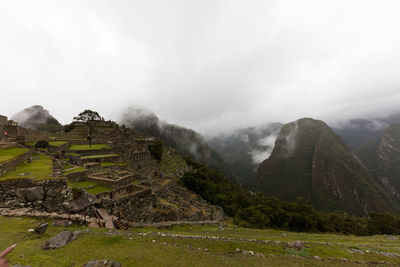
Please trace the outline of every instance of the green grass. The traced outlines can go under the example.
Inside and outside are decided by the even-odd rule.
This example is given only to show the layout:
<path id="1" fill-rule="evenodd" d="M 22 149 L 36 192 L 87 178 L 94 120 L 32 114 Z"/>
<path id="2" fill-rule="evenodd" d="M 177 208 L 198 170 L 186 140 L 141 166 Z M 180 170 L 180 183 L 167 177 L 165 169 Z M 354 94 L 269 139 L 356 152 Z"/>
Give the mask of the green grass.
<path id="1" fill-rule="evenodd" d="M 15 147 L 17 148 L 1 149 L 0 152 L 0 162 L 4 162 L 17 157 L 24 154 L 30 150 L 26 148 L 21 148 Z"/>
<path id="2" fill-rule="evenodd" d="M 74 182 L 68 181 L 68 186 L 72 188 L 76 188 L 85 189 L 88 193 L 93 194 L 95 195 L 103 192 L 107 192 L 112 191 L 112 188 L 101 185 L 95 182 L 90 181 Z"/>
<path id="3" fill-rule="evenodd" d="M 96 159 L 101 158 L 116 157 L 120 155 L 118 154 L 107 154 L 105 155 L 99 155 L 85 156 L 81 157 L 82 160 L 87 159 Z"/>
<path id="4" fill-rule="evenodd" d="M 86 169 L 84 167 L 80 166 L 76 168 L 71 170 L 65 171 L 64 172 L 65 175 L 71 173 L 75 172 L 86 171 Z"/>
<path id="5" fill-rule="evenodd" d="M 101 163 L 101 167 L 117 166 L 125 166 L 129 164 L 125 162 L 103 162 L 105 163 Z"/>
<path id="6" fill-rule="evenodd" d="M 75 156 L 80 157 L 81 155 L 77 153 L 69 152 L 70 153 L 66 153 L 66 155 Z"/>
<path id="7" fill-rule="evenodd" d="M 92 188 L 86 189 L 87 192 L 94 195 L 105 192 L 109 192 L 112 191 L 112 188 L 100 185 L 97 186 Z"/>
<path id="8" fill-rule="evenodd" d="M 50 157 L 43 155 L 33 155 L 34 158 L 31 163 L 23 163 L 19 166 L 14 171 L 10 172 L 5 175 L 0 177 L 0 180 L 12 179 L 25 178 L 35 178 L 35 180 L 41 180 L 50 178 L 52 174 L 52 160 Z M 30 175 L 24 176 L 17 176 L 21 173 L 30 173 Z M 35 159 L 37 157 L 40 159 Z"/>
<path id="9" fill-rule="evenodd" d="M 17 243 L 16 249 L 9 254 L 10 265 L 53 266 L 81 266 L 91 260 L 109 259 L 119 262 L 124 266 L 275 266 L 365 266 L 372 262 L 384 261 L 388 264 L 400 265 L 400 258 L 381 255 L 379 252 L 397 252 L 400 245 L 400 240 L 388 240 L 385 236 L 359 237 L 328 234 L 314 234 L 294 233 L 271 230 L 262 230 L 227 227 L 221 232 L 217 226 L 188 226 L 174 227 L 167 229 L 139 228 L 128 231 L 111 231 L 115 234 L 107 234 L 108 229 L 100 228 L 89 228 L 90 232 L 85 234 L 61 249 L 49 250 L 41 250 L 43 243 L 58 233 L 65 230 L 77 230 L 86 231 L 87 227 L 74 225 L 68 228 L 52 226 L 50 221 L 48 230 L 42 236 L 26 231 L 39 224 L 42 220 L 30 218 L 16 218 L 0 216 L 0 251 L 13 243 Z M 299 251 L 285 247 L 286 242 L 300 240 L 306 243 L 303 250 Z M 203 235 L 209 238 L 203 239 L 175 238 L 161 235 L 161 233 L 169 234 L 192 235 Z M 245 255 L 235 252 L 237 248 L 258 253 L 263 253 L 265 257 Z M 365 252 L 364 255 L 348 252 L 352 247 L 356 247 Z M 256 242 L 256 240 L 276 240 L 282 243 L 270 242 L 266 243 Z M 211 237 L 218 237 L 235 238 L 230 240 L 219 240 Z M 313 259 L 313 256 L 321 256 L 322 260 Z M 346 258 L 349 262 L 344 262 L 339 258 Z M 355 264 L 360 260 L 365 264 Z M 139 232 L 147 235 L 138 235 Z"/>
<path id="10" fill-rule="evenodd" d="M 49 146 L 59 147 L 63 145 L 69 143 L 65 141 L 51 141 L 53 142 L 49 142 Z"/>
<path id="11" fill-rule="evenodd" d="M 106 149 L 110 149 L 110 147 L 108 145 L 104 144 L 94 144 L 90 147 L 89 145 L 71 145 L 69 149 L 70 150 L 78 151 L 81 150 L 95 150 Z"/>

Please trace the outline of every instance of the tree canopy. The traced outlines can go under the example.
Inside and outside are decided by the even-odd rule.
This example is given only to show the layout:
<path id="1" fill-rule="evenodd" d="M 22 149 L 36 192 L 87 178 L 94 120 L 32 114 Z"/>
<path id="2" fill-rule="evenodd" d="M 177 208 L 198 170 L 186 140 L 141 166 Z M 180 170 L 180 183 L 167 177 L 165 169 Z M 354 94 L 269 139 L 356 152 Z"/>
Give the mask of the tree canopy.
<path id="1" fill-rule="evenodd" d="M 78 116 L 74 117 L 73 120 L 76 121 L 84 122 L 91 121 L 97 121 L 101 120 L 101 117 L 98 112 L 90 110 L 86 110 L 78 114 Z"/>

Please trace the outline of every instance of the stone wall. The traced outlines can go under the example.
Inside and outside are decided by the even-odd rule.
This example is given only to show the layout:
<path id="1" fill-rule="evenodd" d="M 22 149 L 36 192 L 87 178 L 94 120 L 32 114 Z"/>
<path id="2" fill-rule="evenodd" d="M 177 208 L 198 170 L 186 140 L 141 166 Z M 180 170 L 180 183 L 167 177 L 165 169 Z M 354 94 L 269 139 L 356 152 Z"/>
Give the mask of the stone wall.
<path id="1" fill-rule="evenodd" d="M 8 125 L 8 118 L 6 116 L 0 115 L 0 126 L 7 125 Z"/>
<path id="2" fill-rule="evenodd" d="M 69 144 L 67 143 L 65 144 L 64 144 L 60 146 L 49 146 L 48 149 L 48 153 L 53 154 L 60 156 L 65 154 L 65 153 L 68 148 Z"/>
<path id="3" fill-rule="evenodd" d="M 137 176 L 133 175 L 128 175 L 119 179 L 115 180 L 96 176 L 96 174 L 92 175 L 88 175 L 86 179 L 89 181 L 97 182 L 98 183 L 108 187 L 115 188 L 116 188 L 130 184 L 132 184 L 134 181 L 139 179 Z"/>
<path id="4" fill-rule="evenodd" d="M 142 190 L 147 188 L 137 185 L 131 184 L 130 185 L 122 186 L 113 190 L 110 192 L 103 192 L 99 194 L 96 195 L 99 200 L 104 199 L 102 198 L 110 199 L 114 199 L 121 198 L 134 193 Z"/>
<path id="5" fill-rule="evenodd" d="M 22 208 L 32 208 L 33 210 L 51 212 L 63 213 L 69 211 L 69 203 L 72 199 L 72 194 L 64 179 L 55 179 L 35 182 L 30 179 L 19 179 L 17 180 L 13 180 L 0 182 L 0 207 L 3 208 L 15 209 Z"/>
<path id="6" fill-rule="evenodd" d="M 120 216 L 120 211 L 123 216 L 131 222 L 138 222 L 142 223 L 147 222 L 152 222 L 153 218 L 153 213 L 152 208 L 154 201 L 155 203 L 156 196 L 152 193 L 151 189 L 145 189 L 129 196 L 115 200 L 105 199 L 102 200 L 101 205 L 106 209 L 108 213 L 116 216 Z"/>
<path id="7" fill-rule="evenodd" d="M 13 159 L 0 163 L 0 176 L 4 175 L 9 172 L 15 170 L 21 163 L 29 158 L 30 158 L 32 151 L 28 151 L 28 152 Z"/>
<path id="8" fill-rule="evenodd" d="M 0 143 L 0 149 L 7 149 L 15 147 L 17 145 L 13 142 L 8 142 L 10 143 Z M 1 132 L 0 134 L 1 136 Z"/>
<path id="9" fill-rule="evenodd" d="M 73 172 L 65 175 L 66 177 L 67 178 L 73 182 L 78 182 L 87 180 L 88 172 L 86 171 L 81 171 L 77 172 Z"/>

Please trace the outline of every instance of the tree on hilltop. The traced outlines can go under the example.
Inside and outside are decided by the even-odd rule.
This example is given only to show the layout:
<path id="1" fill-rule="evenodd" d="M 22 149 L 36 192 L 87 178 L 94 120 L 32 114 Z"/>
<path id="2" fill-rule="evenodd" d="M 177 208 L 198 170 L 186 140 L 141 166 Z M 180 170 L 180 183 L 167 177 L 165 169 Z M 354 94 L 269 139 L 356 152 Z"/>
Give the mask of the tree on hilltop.
<path id="1" fill-rule="evenodd" d="M 82 122 L 93 121 L 100 121 L 101 119 L 101 117 L 98 112 L 90 110 L 86 110 L 78 114 L 78 116 L 74 117 L 73 120 L 76 121 Z"/>

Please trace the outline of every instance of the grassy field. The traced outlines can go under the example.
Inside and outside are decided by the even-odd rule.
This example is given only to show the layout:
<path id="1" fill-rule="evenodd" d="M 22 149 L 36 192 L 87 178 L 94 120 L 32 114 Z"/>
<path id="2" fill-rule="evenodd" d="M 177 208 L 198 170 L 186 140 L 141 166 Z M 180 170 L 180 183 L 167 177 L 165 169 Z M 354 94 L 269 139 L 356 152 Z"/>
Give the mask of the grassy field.
<path id="1" fill-rule="evenodd" d="M 69 169 L 69 170 L 63 172 L 65 175 L 71 173 L 75 172 L 86 171 L 86 168 L 85 168 L 81 166 L 78 167 L 73 169 Z"/>
<path id="2" fill-rule="evenodd" d="M 129 164 L 125 162 L 103 162 L 105 163 L 101 163 L 101 167 L 117 166 L 124 166 Z"/>
<path id="3" fill-rule="evenodd" d="M 49 146 L 59 147 L 63 145 L 69 143 L 65 141 L 51 141 L 50 143 L 49 141 Z"/>
<path id="4" fill-rule="evenodd" d="M 19 156 L 24 154 L 30 150 L 26 148 L 10 148 L 8 149 L 0 149 L 0 163 L 8 160 L 13 159 Z"/>
<path id="5" fill-rule="evenodd" d="M 116 157 L 120 155 L 116 154 L 106 154 L 104 155 L 99 155 L 85 156 L 81 157 L 82 161 L 84 159 L 96 159 L 103 158 Z"/>
<path id="6" fill-rule="evenodd" d="M 14 171 L 10 172 L 3 176 L 0 176 L 0 180 L 12 179 L 27 178 L 35 178 L 35 180 L 41 180 L 50 178 L 52 174 L 52 161 L 50 157 L 44 155 L 34 154 L 33 159 L 31 163 L 23 163 L 17 167 Z M 20 176 L 18 175 L 22 173 L 29 174 L 29 175 Z"/>
<path id="7" fill-rule="evenodd" d="M 109 259 L 120 262 L 124 266 L 275 266 L 364 266 L 382 263 L 378 266 L 400 265 L 400 258 L 394 253 L 399 253 L 400 241 L 386 236 L 360 237 L 329 234 L 310 234 L 285 232 L 274 230 L 261 230 L 238 228 L 227 226 L 222 230 L 215 226 L 195 226 L 173 227 L 169 229 L 138 228 L 127 231 L 88 228 L 83 226 L 73 226 L 68 228 L 51 226 L 44 235 L 39 235 L 26 231 L 39 223 L 39 219 L 25 218 L 9 218 L 0 216 L 0 250 L 16 242 L 18 247 L 9 255 L 10 263 L 15 264 L 37 266 L 80 266 L 91 260 Z M 63 248 L 49 251 L 41 250 L 41 245 L 47 240 L 56 234 L 64 230 L 86 230 L 91 229 L 87 233 Z M 286 247 L 287 242 L 299 240 L 305 242 L 305 246 L 300 252 Z M 243 250 L 249 251 L 244 255 Z"/>
<path id="8" fill-rule="evenodd" d="M 95 150 L 106 149 L 110 149 L 110 147 L 108 145 L 104 144 L 94 144 L 90 146 L 88 145 L 71 145 L 69 149 L 70 150 L 78 151 L 81 150 Z"/>
<path id="9" fill-rule="evenodd" d="M 85 189 L 88 193 L 93 194 L 95 195 L 99 193 L 112 191 L 112 188 L 101 185 L 95 182 L 90 181 L 74 182 L 68 181 L 68 186 L 74 188 L 74 187 L 77 188 Z"/>

